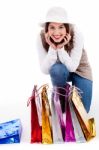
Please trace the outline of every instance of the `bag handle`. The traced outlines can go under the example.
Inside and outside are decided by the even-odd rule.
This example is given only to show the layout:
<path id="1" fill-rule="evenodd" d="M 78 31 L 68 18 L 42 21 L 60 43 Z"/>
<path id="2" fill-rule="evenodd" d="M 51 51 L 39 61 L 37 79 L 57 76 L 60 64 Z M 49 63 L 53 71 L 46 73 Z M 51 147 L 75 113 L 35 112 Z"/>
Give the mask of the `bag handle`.
<path id="1" fill-rule="evenodd" d="M 72 94 L 73 90 L 76 90 L 80 98 L 82 98 L 81 94 L 84 92 L 79 88 L 75 86 L 72 86 L 71 92 Z"/>
<path id="2" fill-rule="evenodd" d="M 71 88 L 70 84 L 66 84 L 66 88 L 62 87 L 54 87 L 52 90 L 52 92 L 57 94 L 60 95 L 67 97 L 69 96 L 71 92 Z M 61 89 L 68 93 L 68 95 L 64 94 L 66 95 L 60 93 L 60 92 L 57 91 L 57 89 Z"/>
<path id="3" fill-rule="evenodd" d="M 81 93 L 83 93 L 83 91 L 79 88 L 75 86 L 71 86 L 67 84 L 68 86 L 68 92 L 69 90 L 68 95 L 61 94 L 61 93 L 56 90 L 57 89 L 61 89 L 65 91 L 66 92 L 67 92 L 66 88 L 60 87 L 56 87 L 52 88 L 51 92 L 54 93 L 58 94 L 59 95 L 67 97 L 71 95 L 73 91 L 73 89 L 78 91 L 77 92 L 80 97 L 81 98 L 82 98 Z M 44 84 L 37 89 L 37 85 L 34 85 L 33 91 L 32 92 L 32 96 L 30 97 L 29 98 L 27 102 L 27 107 L 28 107 L 31 101 L 31 100 L 34 96 L 37 97 L 39 96 L 41 92 L 39 92 L 40 90 L 41 89 L 45 87 L 46 87 L 47 90 L 49 87 L 50 86 L 46 83 L 47 84 Z M 35 92 L 37 92 L 37 95 L 35 95 Z M 69 89 L 70 87 L 70 91 Z"/>
<path id="4" fill-rule="evenodd" d="M 35 84 L 32 92 L 32 96 L 28 98 L 27 104 L 27 108 L 29 106 L 32 98 L 35 97 L 35 92 L 37 88 L 37 84 L 36 86 Z"/>
<path id="5" fill-rule="evenodd" d="M 78 94 L 80 97 L 81 98 L 82 98 L 81 93 L 83 93 L 83 91 L 79 88 L 75 86 L 69 86 L 67 87 L 71 89 L 69 90 L 70 89 L 66 90 L 66 88 L 60 87 L 54 87 L 52 90 L 52 92 L 57 94 L 60 95 L 67 97 L 71 95 L 74 89 L 75 90 L 76 90 Z M 59 91 L 58 93 L 56 89 L 62 89 L 66 92 L 68 92 L 68 95 L 61 94 Z"/>
<path id="6" fill-rule="evenodd" d="M 31 101 L 33 97 L 38 97 L 38 94 L 39 96 L 41 92 L 39 93 L 40 89 L 44 88 L 45 86 L 47 90 L 49 87 L 49 85 L 47 84 L 42 84 L 44 85 L 40 86 L 41 87 L 37 89 L 37 85 L 34 85 L 33 91 L 32 92 L 32 96 L 30 97 L 29 98 L 27 102 L 27 108 L 29 106 Z M 37 95 L 35 95 L 35 92 L 37 92 Z"/>

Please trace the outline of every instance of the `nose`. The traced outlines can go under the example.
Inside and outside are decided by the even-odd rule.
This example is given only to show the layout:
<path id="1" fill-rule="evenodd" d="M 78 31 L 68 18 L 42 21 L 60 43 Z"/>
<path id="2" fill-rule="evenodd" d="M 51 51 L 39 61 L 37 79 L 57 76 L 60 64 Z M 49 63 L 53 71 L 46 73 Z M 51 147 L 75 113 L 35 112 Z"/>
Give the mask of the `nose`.
<path id="1" fill-rule="evenodd" d="M 54 35 L 60 35 L 59 29 L 55 29 L 54 31 Z"/>

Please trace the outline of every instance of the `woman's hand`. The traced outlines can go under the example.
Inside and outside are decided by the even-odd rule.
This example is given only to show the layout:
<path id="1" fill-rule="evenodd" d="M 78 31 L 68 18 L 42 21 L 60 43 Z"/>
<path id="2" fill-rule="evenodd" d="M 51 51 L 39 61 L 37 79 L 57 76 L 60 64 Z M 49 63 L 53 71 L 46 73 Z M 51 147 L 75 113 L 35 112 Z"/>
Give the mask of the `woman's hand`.
<path id="1" fill-rule="evenodd" d="M 45 37 L 46 41 L 49 45 L 50 46 L 54 49 L 56 50 L 57 49 L 57 45 L 56 47 L 55 44 L 51 42 L 50 37 L 47 32 L 46 34 L 45 32 Z"/>
<path id="2" fill-rule="evenodd" d="M 71 38 L 71 36 L 68 32 L 64 38 L 64 42 L 60 44 L 57 45 L 57 49 L 61 49 L 64 45 L 68 44 Z"/>

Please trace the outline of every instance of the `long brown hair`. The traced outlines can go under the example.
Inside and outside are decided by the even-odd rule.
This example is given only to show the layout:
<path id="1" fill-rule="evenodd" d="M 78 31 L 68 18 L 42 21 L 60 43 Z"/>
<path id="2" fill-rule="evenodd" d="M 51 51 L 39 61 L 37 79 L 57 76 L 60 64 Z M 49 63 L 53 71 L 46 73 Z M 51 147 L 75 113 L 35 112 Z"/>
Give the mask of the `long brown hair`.
<path id="1" fill-rule="evenodd" d="M 73 47 L 73 39 L 74 35 L 73 26 L 70 24 L 68 24 L 64 23 L 64 25 L 66 29 L 67 33 L 69 33 L 71 36 L 71 38 L 68 44 L 65 45 L 64 48 L 69 54 L 70 52 Z M 44 49 L 48 52 L 49 46 L 45 39 L 44 32 L 45 32 L 47 33 L 48 31 L 49 22 L 48 21 L 45 25 L 45 29 L 41 31 L 40 35 L 41 33 L 41 38 Z M 45 31 L 44 31 L 44 30 L 45 30 Z"/>

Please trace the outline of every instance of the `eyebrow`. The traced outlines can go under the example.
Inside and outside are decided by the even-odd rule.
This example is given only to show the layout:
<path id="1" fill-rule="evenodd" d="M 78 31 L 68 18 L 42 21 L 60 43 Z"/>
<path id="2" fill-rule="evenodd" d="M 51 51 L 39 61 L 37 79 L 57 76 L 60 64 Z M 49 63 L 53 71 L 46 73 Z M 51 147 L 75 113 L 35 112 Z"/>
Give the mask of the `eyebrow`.
<path id="1" fill-rule="evenodd" d="M 50 24 L 49 25 L 49 26 L 53 26 L 54 27 L 56 25 Z M 62 26 L 64 26 L 64 24 L 60 24 L 59 27 Z"/>

